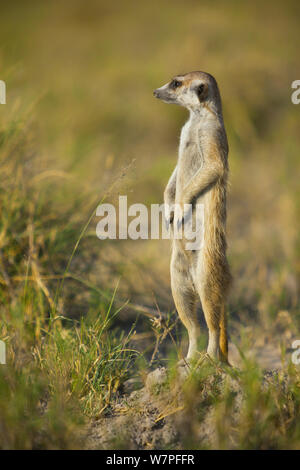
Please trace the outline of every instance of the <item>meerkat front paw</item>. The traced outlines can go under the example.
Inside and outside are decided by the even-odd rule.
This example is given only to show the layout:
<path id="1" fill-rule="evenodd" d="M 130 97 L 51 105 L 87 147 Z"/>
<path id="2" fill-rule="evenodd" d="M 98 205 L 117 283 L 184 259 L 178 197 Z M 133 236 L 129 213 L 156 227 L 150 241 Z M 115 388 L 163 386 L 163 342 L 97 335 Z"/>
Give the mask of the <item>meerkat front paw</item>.
<path id="1" fill-rule="evenodd" d="M 183 225 L 188 223 L 191 219 L 193 208 L 191 204 L 180 204 L 178 208 L 177 213 L 175 210 L 175 218 L 178 231 Z"/>
<path id="2" fill-rule="evenodd" d="M 173 203 L 165 202 L 164 205 L 164 217 L 167 230 L 169 230 L 170 225 L 173 223 L 174 219 L 174 205 Z"/>

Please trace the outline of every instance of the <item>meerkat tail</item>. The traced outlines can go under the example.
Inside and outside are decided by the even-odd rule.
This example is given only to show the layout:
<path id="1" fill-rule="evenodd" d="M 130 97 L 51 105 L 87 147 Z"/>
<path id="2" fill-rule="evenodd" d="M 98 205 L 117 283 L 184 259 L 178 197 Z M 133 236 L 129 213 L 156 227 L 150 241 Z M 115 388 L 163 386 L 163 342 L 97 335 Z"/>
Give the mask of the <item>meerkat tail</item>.
<path id="1" fill-rule="evenodd" d="M 227 317 L 225 307 L 223 305 L 222 310 L 220 322 L 220 340 L 219 344 L 220 348 L 220 357 L 222 361 L 228 363 L 229 365 L 228 356 L 228 347 L 227 326 Z"/>

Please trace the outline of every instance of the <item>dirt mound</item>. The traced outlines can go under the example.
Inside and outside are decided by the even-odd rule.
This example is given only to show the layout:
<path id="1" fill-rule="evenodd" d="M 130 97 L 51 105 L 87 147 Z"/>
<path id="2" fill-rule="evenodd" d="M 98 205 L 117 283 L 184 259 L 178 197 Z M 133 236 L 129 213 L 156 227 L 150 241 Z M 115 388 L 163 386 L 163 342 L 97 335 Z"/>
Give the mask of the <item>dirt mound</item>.
<path id="1" fill-rule="evenodd" d="M 230 391 L 234 404 L 231 410 L 231 419 L 238 418 L 240 413 L 244 397 L 239 382 L 232 375 L 220 370 L 205 378 L 201 387 L 194 398 L 187 396 L 187 389 L 193 397 L 193 379 L 187 373 L 186 367 L 181 367 L 176 377 L 170 377 L 170 373 L 164 368 L 159 368 L 148 374 L 143 388 L 123 397 L 109 415 L 89 425 L 87 432 L 86 448 L 93 449 L 183 449 L 199 447 L 204 448 L 218 448 L 218 424 L 213 396 L 217 393 L 221 394 Z M 264 376 L 263 383 L 273 379 L 277 371 L 267 371 Z M 196 411 L 199 417 L 200 408 L 200 419 L 194 419 Z"/>

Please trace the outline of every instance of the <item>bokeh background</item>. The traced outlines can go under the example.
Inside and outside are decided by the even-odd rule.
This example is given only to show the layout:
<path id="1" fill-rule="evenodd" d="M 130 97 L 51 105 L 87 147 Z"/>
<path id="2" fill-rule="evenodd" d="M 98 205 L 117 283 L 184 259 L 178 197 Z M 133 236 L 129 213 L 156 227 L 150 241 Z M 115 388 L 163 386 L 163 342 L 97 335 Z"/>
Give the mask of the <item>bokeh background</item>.
<path id="1" fill-rule="evenodd" d="M 36 329 L 34 333 L 35 340 L 41 341 L 43 318 L 47 317 L 47 308 L 27 304 L 22 308 L 25 281 L 43 291 L 38 296 L 35 291 L 28 296 L 53 308 L 57 282 L 54 278 L 63 273 L 79 235 L 87 220 L 91 218 L 69 267 L 70 276 L 66 278 L 60 307 L 66 317 L 77 319 L 102 305 L 104 292 L 108 297 L 119 281 L 116 299 L 130 302 L 120 313 L 114 324 L 127 331 L 137 318 L 135 348 L 153 353 L 156 335 L 147 313 L 160 311 L 175 318 L 169 278 L 169 241 L 153 240 L 99 241 L 96 236 L 97 217 L 90 217 L 96 205 L 107 194 L 106 201 L 117 202 L 118 194 L 128 194 L 129 203 L 160 203 L 163 199 L 163 190 L 176 163 L 180 129 L 187 118 L 186 110 L 159 102 L 153 98 L 153 90 L 165 83 L 175 74 L 196 70 L 207 71 L 216 77 L 221 91 L 225 123 L 229 142 L 230 183 L 228 205 L 228 256 L 235 281 L 229 303 L 231 338 L 240 343 L 243 332 L 259 359 L 267 347 L 280 360 L 280 347 L 288 349 L 299 334 L 300 320 L 299 302 L 300 244 L 299 234 L 300 194 L 299 189 L 300 107 L 291 102 L 291 83 L 300 77 L 299 50 L 299 2 L 291 0 L 266 2 L 210 1 L 150 1 L 116 0 L 112 2 L 91 0 L 53 1 L 16 0 L 1 5 L 0 26 L 0 77 L 7 85 L 7 105 L 0 105 L 1 181 L 1 293 L 3 317 L 15 321 L 22 332 L 24 318 L 29 321 L 33 314 Z M 179 345 L 185 335 L 177 321 L 174 333 Z"/>
<path id="2" fill-rule="evenodd" d="M 180 129 L 187 117 L 185 110 L 153 100 L 152 91 L 176 74 L 194 70 L 208 71 L 216 77 L 222 93 L 224 113 L 230 148 L 230 185 L 228 207 L 229 258 L 235 280 L 230 309 L 232 316 L 245 316 L 243 322 L 261 321 L 273 324 L 279 313 L 299 326 L 297 280 L 299 273 L 299 119 L 300 107 L 291 103 L 291 82 L 299 78 L 299 6 L 297 1 L 278 2 L 194 1 L 153 2 L 117 1 L 111 3 L 96 1 L 57 2 L 17 1 L 1 6 L 0 51 L 1 79 L 7 83 L 7 104 L 0 107 L 2 128 L 8 122 L 22 122 L 31 143 L 21 159 L 31 156 L 26 179 L 32 178 L 31 172 L 44 172 L 38 190 L 55 202 L 58 211 L 69 210 L 68 217 L 85 222 L 95 201 L 99 201 L 124 170 L 125 177 L 118 181 L 109 199 L 117 201 L 117 194 L 128 194 L 129 202 L 162 203 L 163 190 L 176 162 Z M 95 236 L 96 218 L 89 225 L 90 243 L 94 252 L 91 260 L 82 255 L 77 274 L 89 267 L 89 280 L 99 286 L 108 285 L 121 276 L 119 291 L 121 297 L 138 298 L 138 302 L 155 308 L 156 301 L 163 310 L 173 309 L 169 285 L 169 243 L 160 241 L 99 241 Z M 68 224 L 69 220 L 57 220 L 57 224 Z M 73 249 L 68 246 L 65 255 Z"/>

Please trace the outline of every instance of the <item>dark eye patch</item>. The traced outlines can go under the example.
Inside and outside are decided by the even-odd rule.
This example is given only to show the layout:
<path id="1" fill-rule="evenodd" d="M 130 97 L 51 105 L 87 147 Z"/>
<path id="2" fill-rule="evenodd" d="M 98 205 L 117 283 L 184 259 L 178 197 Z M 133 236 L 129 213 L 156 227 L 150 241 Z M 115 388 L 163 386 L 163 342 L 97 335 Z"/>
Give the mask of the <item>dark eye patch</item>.
<path id="1" fill-rule="evenodd" d="M 204 84 L 199 84 L 201 85 L 197 86 L 196 91 L 199 98 L 201 96 L 203 92 L 205 87 Z"/>
<path id="2" fill-rule="evenodd" d="M 178 80 L 175 79 L 171 81 L 170 85 L 169 85 L 171 89 L 175 89 L 181 86 L 182 84 L 182 82 Z"/>

